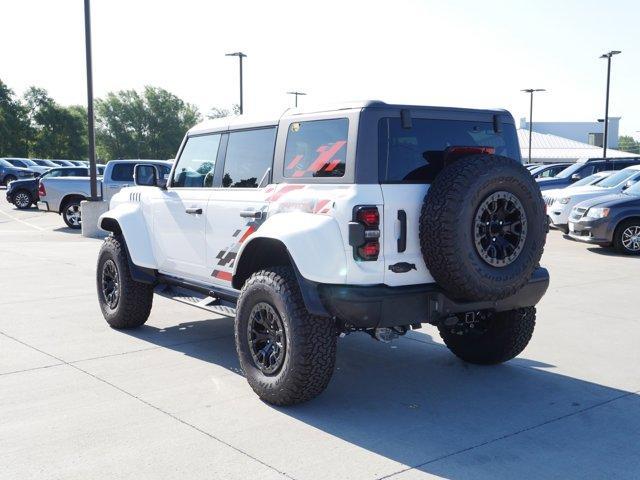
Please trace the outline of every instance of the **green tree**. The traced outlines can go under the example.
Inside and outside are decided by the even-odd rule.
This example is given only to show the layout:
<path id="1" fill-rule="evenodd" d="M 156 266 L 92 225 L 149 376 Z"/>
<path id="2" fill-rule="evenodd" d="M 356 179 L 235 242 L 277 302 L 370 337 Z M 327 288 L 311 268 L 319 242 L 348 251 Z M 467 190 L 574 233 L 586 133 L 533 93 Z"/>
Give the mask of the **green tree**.
<path id="1" fill-rule="evenodd" d="M 209 119 L 223 118 L 226 117 L 240 114 L 239 104 L 234 104 L 231 109 L 231 110 L 224 108 L 217 107 L 213 107 L 206 116 Z"/>
<path id="2" fill-rule="evenodd" d="M 177 149 L 186 131 L 200 120 L 200 115 L 196 107 L 182 100 L 173 94 L 161 88 L 147 86 L 141 94 L 133 90 L 126 90 L 108 94 L 105 98 L 96 100 L 96 118 L 97 128 L 96 137 L 98 156 L 102 159 L 125 158 L 155 158 L 162 159 L 174 157 Z"/>
<path id="3" fill-rule="evenodd" d="M 633 137 L 629 136 L 619 136 L 618 150 L 626 152 L 640 154 L 640 142 L 635 141 Z"/>
<path id="4" fill-rule="evenodd" d="M 13 91 L 4 83 L 0 79 L 0 156 L 7 156 L 24 157 L 28 156 L 29 145 L 29 141 L 33 133 L 30 124 L 26 109 L 15 96 Z"/>
<path id="5" fill-rule="evenodd" d="M 61 106 L 52 99 L 44 89 L 31 86 L 24 95 L 24 100 L 33 133 L 29 141 L 29 156 L 45 158 L 81 159 L 87 158 L 87 142 L 86 109 L 81 106 Z"/>

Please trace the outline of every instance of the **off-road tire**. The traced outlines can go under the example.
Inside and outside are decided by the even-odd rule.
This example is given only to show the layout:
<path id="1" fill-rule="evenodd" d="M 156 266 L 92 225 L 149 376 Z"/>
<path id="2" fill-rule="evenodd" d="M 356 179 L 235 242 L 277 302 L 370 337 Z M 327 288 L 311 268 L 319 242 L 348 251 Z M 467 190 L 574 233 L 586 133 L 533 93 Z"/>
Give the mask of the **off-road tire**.
<path id="1" fill-rule="evenodd" d="M 334 322 L 329 318 L 314 316 L 307 311 L 300 292 L 294 271 L 290 267 L 278 266 L 255 273 L 248 279 L 242 288 L 238 302 L 235 323 L 235 342 L 240 364 L 250 386 L 261 399 L 270 404 L 285 406 L 307 401 L 315 397 L 325 390 L 333 373 L 336 355 L 337 331 Z M 267 303 L 275 309 L 283 324 L 285 335 L 285 357 L 281 367 L 271 375 L 267 375 L 256 365 L 250 350 L 248 328 L 250 315 L 254 307 L 261 302 Z"/>
<path id="2" fill-rule="evenodd" d="M 492 314 L 485 330 L 481 327 L 480 331 L 469 330 L 462 335 L 455 330 L 442 324 L 438 327 L 440 335 L 446 345 L 456 356 L 469 363 L 485 365 L 498 364 L 512 359 L 521 353 L 529 343 L 535 327 L 536 313 L 535 307 L 527 307 L 519 309 Z"/>
<path id="3" fill-rule="evenodd" d="M 145 323 L 149 316 L 152 306 L 154 289 L 153 285 L 137 282 L 131 278 L 124 239 L 120 236 L 110 236 L 105 239 L 98 256 L 96 276 L 96 283 L 99 302 L 104 318 L 111 327 L 117 329 L 130 329 L 139 327 Z M 110 260 L 115 264 L 119 278 L 119 300 L 115 308 L 110 307 L 105 297 L 102 286 L 102 276 L 105 263 Z"/>
<path id="4" fill-rule="evenodd" d="M 82 200 L 79 198 L 73 198 L 66 201 L 62 206 L 60 210 L 62 216 L 65 223 L 69 228 L 76 229 L 81 229 L 81 219 L 77 224 L 72 222 L 69 218 L 67 214 L 67 209 L 73 206 L 77 206 L 79 212 L 80 210 L 80 205 Z"/>
<path id="5" fill-rule="evenodd" d="M 4 177 L 3 182 L 3 186 L 8 187 L 10 182 L 11 182 L 16 180 L 16 177 L 12 175 L 8 175 Z"/>
<path id="6" fill-rule="evenodd" d="M 613 241 L 613 246 L 617 251 L 626 255 L 640 255 L 640 250 L 635 250 L 626 248 L 623 242 L 623 233 L 628 229 L 634 227 L 640 227 L 640 220 L 636 219 L 632 219 L 621 222 L 617 227 L 614 234 Z"/>
<path id="7" fill-rule="evenodd" d="M 13 194 L 13 202 L 16 207 L 21 210 L 30 208 L 33 203 L 33 198 L 30 192 L 24 189 L 20 189 Z M 24 202 L 19 202 L 20 195 L 26 196 Z"/>
<path id="8" fill-rule="evenodd" d="M 529 281 L 542 255 L 548 229 L 544 203 L 538 185 L 527 170 L 520 163 L 506 157 L 484 154 L 468 155 L 447 165 L 434 180 L 425 197 L 421 213 L 419 236 L 422 254 L 429 271 L 436 281 L 455 298 L 473 301 L 502 299 L 514 294 Z M 495 192 L 506 192 L 516 197 L 526 215 L 526 234 L 520 252 L 510 264 L 498 266 L 487 263 L 479 254 L 474 239 L 474 228 L 480 205 Z"/>

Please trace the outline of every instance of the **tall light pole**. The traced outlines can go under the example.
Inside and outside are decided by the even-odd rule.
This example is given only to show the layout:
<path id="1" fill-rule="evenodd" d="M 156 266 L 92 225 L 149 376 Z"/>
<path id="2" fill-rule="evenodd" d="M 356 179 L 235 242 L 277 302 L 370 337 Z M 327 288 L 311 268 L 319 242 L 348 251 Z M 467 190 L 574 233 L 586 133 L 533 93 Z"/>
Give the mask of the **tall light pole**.
<path id="1" fill-rule="evenodd" d="M 606 95 L 606 102 L 605 111 L 604 128 L 603 151 L 603 158 L 607 158 L 608 127 L 609 96 L 610 86 L 610 82 L 611 60 L 612 56 L 621 53 L 621 51 L 611 51 L 600 56 L 600 58 L 607 58 L 607 72 Z"/>
<path id="2" fill-rule="evenodd" d="M 239 74 L 240 92 L 239 113 L 243 115 L 243 58 L 247 57 L 247 55 L 241 52 L 230 53 L 224 56 L 234 56 L 239 58 Z"/>
<path id="3" fill-rule="evenodd" d="M 532 122 L 533 100 L 533 96 L 534 92 L 540 92 L 547 91 L 544 89 L 523 89 L 520 91 L 530 94 L 530 107 L 529 124 L 528 159 L 528 163 L 531 163 L 532 137 Z"/>
<path id="4" fill-rule="evenodd" d="M 307 95 L 307 94 L 303 92 L 293 91 L 289 91 L 291 92 L 286 92 L 287 94 L 296 96 L 295 97 L 295 107 L 298 107 L 298 96 L 303 96 Z"/>
<path id="5" fill-rule="evenodd" d="M 93 98 L 92 65 L 91 30 L 90 7 L 90 0 L 84 0 L 85 41 L 86 53 L 87 92 L 87 121 L 89 169 L 90 175 L 90 201 L 98 201 L 96 164 L 95 143 L 94 121 Z"/>

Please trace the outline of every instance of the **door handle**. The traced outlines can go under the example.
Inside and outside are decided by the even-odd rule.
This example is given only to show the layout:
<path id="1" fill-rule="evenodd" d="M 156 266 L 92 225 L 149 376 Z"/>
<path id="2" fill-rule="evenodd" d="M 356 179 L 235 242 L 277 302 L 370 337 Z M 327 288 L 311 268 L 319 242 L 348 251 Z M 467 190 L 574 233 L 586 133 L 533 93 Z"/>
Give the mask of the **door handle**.
<path id="1" fill-rule="evenodd" d="M 185 212 L 188 214 L 202 214 L 203 212 L 202 208 L 190 207 L 192 208 L 186 208 Z"/>
<path id="2" fill-rule="evenodd" d="M 245 210 L 240 212 L 240 216 L 243 218 L 248 218 L 261 219 L 262 217 L 263 212 L 261 211 Z"/>
<path id="3" fill-rule="evenodd" d="M 406 250 L 407 226 L 407 221 L 406 212 L 403 210 L 398 210 L 397 217 L 400 222 L 400 236 L 397 241 L 397 251 L 400 253 Z"/>

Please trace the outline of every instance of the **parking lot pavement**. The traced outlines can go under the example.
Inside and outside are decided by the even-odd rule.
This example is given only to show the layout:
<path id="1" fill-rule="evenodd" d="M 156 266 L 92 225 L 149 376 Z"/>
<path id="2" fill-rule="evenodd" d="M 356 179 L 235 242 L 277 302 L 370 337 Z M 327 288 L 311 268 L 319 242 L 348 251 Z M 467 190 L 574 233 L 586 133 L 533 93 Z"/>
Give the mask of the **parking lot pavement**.
<path id="1" fill-rule="evenodd" d="M 106 327 L 95 297 L 94 268 L 101 241 L 83 238 L 65 227 L 59 215 L 11 209 L 0 190 L 0 467 L 1 479 L 90 478 L 221 478 L 370 479 L 377 478 L 410 479 L 438 477 L 456 479 L 537 478 L 640 478 L 640 370 L 638 300 L 640 259 L 618 256 L 609 251 L 566 240 L 556 230 L 550 233 L 543 262 L 551 270 L 552 286 L 538 309 L 538 323 L 532 343 L 518 359 L 497 367 L 480 367 L 463 364 L 443 347 L 434 328 L 427 326 L 390 344 L 377 343 L 361 333 L 340 340 L 336 373 L 327 391 L 312 402 L 291 408 L 274 408 L 259 401 L 242 377 L 234 351 L 232 320 L 157 297 L 148 323 L 137 331 L 121 332 Z"/>

